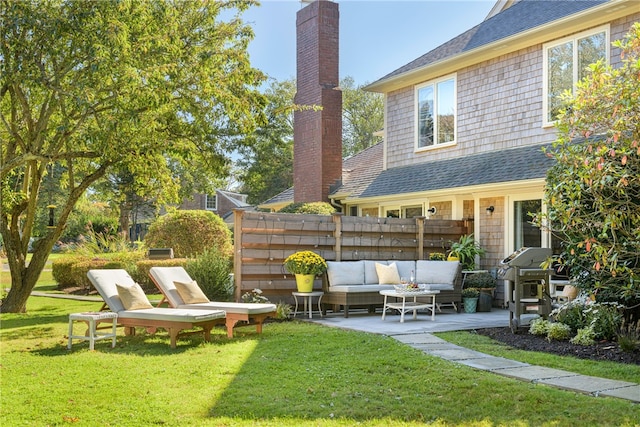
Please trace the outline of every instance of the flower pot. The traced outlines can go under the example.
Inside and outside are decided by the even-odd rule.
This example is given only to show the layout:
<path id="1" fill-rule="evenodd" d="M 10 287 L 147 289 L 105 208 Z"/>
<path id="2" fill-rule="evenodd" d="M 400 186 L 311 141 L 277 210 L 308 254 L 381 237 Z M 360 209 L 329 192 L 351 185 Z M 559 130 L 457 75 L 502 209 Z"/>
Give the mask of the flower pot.
<path id="1" fill-rule="evenodd" d="M 313 287 L 315 275 L 311 274 L 295 274 L 298 292 L 313 292 Z"/>
<path id="2" fill-rule="evenodd" d="M 465 313 L 475 313 L 477 308 L 478 298 L 463 298 L 463 304 Z"/>
<path id="3" fill-rule="evenodd" d="M 489 288 L 482 288 L 480 292 L 478 300 L 477 309 L 478 312 L 490 312 L 491 310 L 493 298 L 493 289 Z"/>

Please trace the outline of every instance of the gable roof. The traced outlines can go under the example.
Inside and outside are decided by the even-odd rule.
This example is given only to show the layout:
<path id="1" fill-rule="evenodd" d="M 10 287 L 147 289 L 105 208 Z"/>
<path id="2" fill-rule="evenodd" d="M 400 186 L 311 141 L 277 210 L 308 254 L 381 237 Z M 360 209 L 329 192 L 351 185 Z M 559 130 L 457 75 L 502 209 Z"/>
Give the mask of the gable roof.
<path id="1" fill-rule="evenodd" d="M 364 88 L 373 91 L 384 92 L 414 83 L 419 79 L 412 78 L 414 74 L 451 60 L 456 60 L 456 64 L 451 64 L 452 68 L 441 71 L 447 73 L 468 64 L 458 62 L 462 57 L 483 51 L 489 51 L 491 55 L 497 56 L 519 47 L 521 43 L 532 45 L 539 40 L 532 39 L 534 33 L 539 37 L 543 33 L 542 29 L 552 24 L 558 26 L 557 31 L 570 31 L 569 25 L 596 25 L 598 19 L 603 19 L 604 12 L 597 7 L 611 3 L 615 7 L 623 9 L 629 4 L 633 4 L 633 0 L 521 0 L 509 6 L 467 31 L 390 73 Z M 518 43 L 514 42 L 518 37 L 522 39 Z M 560 33 L 549 34 L 558 37 Z"/>
<path id="2" fill-rule="evenodd" d="M 383 171 L 359 194 L 362 198 L 421 192 L 518 181 L 545 178 L 547 170 L 556 162 L 544 153 L 541 148 L 549 144 L 520 147 L 477 154 L 458 158 L 434 161 L 402 167 L 393 168 Z"/>

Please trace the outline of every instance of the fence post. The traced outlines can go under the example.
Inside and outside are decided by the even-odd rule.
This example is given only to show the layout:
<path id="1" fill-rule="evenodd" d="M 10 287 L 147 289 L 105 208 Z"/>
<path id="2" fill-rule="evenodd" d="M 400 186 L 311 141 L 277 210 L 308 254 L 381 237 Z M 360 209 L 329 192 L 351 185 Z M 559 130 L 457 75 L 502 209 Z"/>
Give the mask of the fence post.
<path id="1" fill-rule="evenodd" d="M 417 259 L 420 260 L 424 259 L 424 222 L 426 218 L 425 216 L 419 216 L 415 218 L 417 225 L 417 251 L 418 255 Z"/>
<path id="2" fill-rule="evenodd" d="M 335 261 L 341 261 L 341 245 L 342 225 L 341 216 L 342 218 L 342 213 L 337 212 L 332 214 L 332 218 L 335 225 L 334 238 L 335 236 L 335 245 L 334 249 L 336 256 Z"/>
<path id="3" fill-rule="evenodd" d="M 234 274 L 234 280 L 235 288 L 234 293 L 236 302 L 240 302 L 242 290 L 241 288 L 242 280 L 242 223 L 244 210 L 240 209 L 234 209 Z"/>

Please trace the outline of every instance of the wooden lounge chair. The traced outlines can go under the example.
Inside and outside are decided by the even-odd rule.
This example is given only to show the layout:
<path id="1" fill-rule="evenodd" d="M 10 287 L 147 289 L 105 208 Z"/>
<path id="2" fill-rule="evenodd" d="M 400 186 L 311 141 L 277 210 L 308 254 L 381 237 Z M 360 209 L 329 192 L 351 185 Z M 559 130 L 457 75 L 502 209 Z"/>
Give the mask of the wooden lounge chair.
<path id="1" fill-rule="evenodd" d="M 227 332 L 229 337 L 233 337 L 233 329 L 238 322 L 244 322 L 255 323 L 257 332 L 262 334 L 262 326 L 267 317 L 274 317 L 276 312 L 276 305 L 269 303 L 244 303 L 208 301 L 191 304 L 187 304 L 181 296 L 176 288 L 174 282 L 191 283 L 193 280 L 183 267 L 152 267 L 149 273 L 150 277 L 164 296 L 163 300 L 157 306 L 167 303 L 170 307 L 185 309 L 213 309 L 224 310 L 226 313 L 226 320 Z"/>
<path id="2" fill-rule="evenodd" d="M 102 270 L 90 270 L 87 274 L 88 278 L 102 297 L 108 307 L 118 315 L 117 323 L 125 328 L 125 335 L 135 335 L 135 327 L 143 327 L 153 331 L 157 328 L 163 328 L 169 332 L 172 348 L 176 348 L 176 343 L 178 336 L 196 333 L 204 333 L 205 341 L 210 341 L 210 332 L 214 325 L 225 323 L 225 312 L 221 310 L 201 310 L 158 308 L 156 307 L 130 310 L 126 310 L 118 293 L 116 284 L 123 286 L 133 286 L 135 282 L 124 269 L 104 269 Z M 192 329 L 197 327 L 203 330 L 181 333 L 181 331 Z"/>

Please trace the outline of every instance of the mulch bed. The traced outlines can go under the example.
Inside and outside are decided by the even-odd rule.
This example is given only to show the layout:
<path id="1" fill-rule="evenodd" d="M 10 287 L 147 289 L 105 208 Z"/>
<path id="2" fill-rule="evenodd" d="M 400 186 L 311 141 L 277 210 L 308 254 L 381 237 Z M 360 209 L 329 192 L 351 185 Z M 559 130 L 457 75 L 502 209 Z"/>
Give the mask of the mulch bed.
<path id="1" fill-rule="evenodd" d="M 621 349 L 616 342 L 599 342 L 590 346 L 585 346 L 573 344 L 568 341 L 548 341 L 546 337 L 533 335 L 524 330 L 514 334 L 509 327 L 504 328 L 489 328 L 475 330 L 478 334 L 486 336 L 517 349 L 543 352 L 566 356 L 571 356 L 583 359 L 597 360 L 640 365 L 640 349 L 637 349 L 633 352 L 626 352 Z"/>

